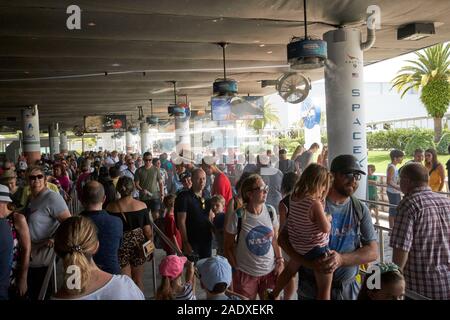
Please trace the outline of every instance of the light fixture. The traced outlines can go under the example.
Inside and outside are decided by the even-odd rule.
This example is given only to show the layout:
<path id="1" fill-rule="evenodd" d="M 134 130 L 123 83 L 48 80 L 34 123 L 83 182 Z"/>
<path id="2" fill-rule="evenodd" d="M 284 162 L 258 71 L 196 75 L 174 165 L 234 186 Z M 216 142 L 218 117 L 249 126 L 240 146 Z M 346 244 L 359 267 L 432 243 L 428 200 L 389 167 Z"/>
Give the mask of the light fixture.
<path id="1" fill-rule="evenodd" d="M 413 41 L 422 39 L 430 36 L 435 33 L 434 23 L 409 23 L 411 24 L 404 25 L 398 28 L 397 33 L 397 40 L 413 40 Z"/>
<path id="2" fill-rule="evenodd" d="M 259 47 L 264 47 L 266 45 L 264 44 L 260 44 Z"/>
<path id="3" fill-rule="evenodd" d="M 88 26 L 92 26 L 90 27 L 95 26 L 97 25 L 93 22 L 89 22 L 88 25 Z"/>
<path id="4" fill-rule="evenodd" d="M 111 65 L 114 67 L 118 67 L 121 65 L 119 63 L 115 63 Z"/>

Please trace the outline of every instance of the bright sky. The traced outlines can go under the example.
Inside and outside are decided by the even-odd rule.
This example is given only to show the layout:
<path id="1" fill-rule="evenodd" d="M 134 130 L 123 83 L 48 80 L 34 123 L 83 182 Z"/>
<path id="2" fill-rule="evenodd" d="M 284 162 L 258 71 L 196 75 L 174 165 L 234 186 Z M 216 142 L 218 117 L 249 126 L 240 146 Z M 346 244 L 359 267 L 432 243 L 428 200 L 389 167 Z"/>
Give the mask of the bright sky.
<path id="1" fill-rule="evenodd" d="M 415 60 L 415 53 L 410 53 L 394 58 L 390 59 L 380 62 L 364 67 L 364 82 L 390 82 L 395 76 L 402 66 L 406 65 L 406 60 Z"/>
<path id="2" fill-rule="evenodd" d="M 407 65 L 406 60 L 415 60 L 415 53 L 409 53 L 404 55 L 389 59 L 364 67 L 364 82 L 390 82 L 403 65 Z M 323 79 L 317 81 L 317 83 L 325 82 Z"/>

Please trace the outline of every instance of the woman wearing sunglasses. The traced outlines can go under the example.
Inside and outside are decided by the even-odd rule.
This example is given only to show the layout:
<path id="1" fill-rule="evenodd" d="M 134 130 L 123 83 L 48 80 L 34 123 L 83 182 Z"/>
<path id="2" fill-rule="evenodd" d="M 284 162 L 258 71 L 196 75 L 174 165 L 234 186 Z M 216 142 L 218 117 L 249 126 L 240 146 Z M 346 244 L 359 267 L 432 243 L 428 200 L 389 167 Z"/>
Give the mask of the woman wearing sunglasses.
<path id="1" fill-rule="evenodd" d="M 256 299 L 258 294 L 261 300 L 266 289 L 273 289 L 278 275 L 283 269 L 284 260 L 281 255 L 281 250 L 277 242 L 277 236 L 279 224 L 275 209 L 271 206 L 265 204 L 269 188 L 258 174 L 252 174 L 243 181 L 240 192 L 244 204 L 242 208 L 237 209 L 233 215 L 229 217 L 226 226 L 224 244 L 225 254 L 234 270 L 233 275 L 233 290 L 237 293 L 241 294 L 252 300 Z"/>
<path id="2" fill-rule="evenodd" d="M 52 191 L 47 188 L 47 181 L 43 169 L 37 166 L 28 167 L 27 178 L 31 193 L 31 196 L 25 210 L 25 215 L 27 219 L 29 227 L 31 240 L 31 253 L 30 268 L 28 274 L 28 282 L 30 298 L 37 299 L 40 290 L 48 267 L 52 262 L 51 259 L 53 252 L 53 235 L 61 222 L 70 217 L 70 212 L 63 197 L 58 193 Z"/>

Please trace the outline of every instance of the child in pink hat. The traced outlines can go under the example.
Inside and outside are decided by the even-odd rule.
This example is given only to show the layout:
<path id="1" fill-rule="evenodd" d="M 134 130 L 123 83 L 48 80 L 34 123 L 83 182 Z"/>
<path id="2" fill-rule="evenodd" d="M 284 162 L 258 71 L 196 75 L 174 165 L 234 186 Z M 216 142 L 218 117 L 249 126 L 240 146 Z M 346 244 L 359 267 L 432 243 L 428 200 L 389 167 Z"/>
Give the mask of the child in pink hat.
<path id="1" fill-rule="evenodd" d="M 161 262 L 159 268 L 160 274 L 162 277 L 161 283 L 156 294 L 156 300 L 196 300 L 195 291 L 195 284 L 194 267 L 193 263 L 187 261 L 187 258 L 183 256 L 171 255 L 167 255 Z M 183 285 L 181 278 L 183 272 L 184 266 L 187 262 L 186 281 Z"/>

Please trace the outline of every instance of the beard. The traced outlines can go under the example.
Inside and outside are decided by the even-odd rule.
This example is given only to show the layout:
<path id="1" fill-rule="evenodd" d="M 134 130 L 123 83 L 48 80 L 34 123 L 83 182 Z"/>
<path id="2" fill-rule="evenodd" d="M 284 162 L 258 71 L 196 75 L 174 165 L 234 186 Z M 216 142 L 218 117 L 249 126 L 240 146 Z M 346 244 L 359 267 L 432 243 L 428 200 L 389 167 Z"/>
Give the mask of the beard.
<path id="1" fill-rule="evenodd" d="M 357 189 L 358 188 L 358 184 L 354 185 L 351 182 L 350 184 L 346 184 L 339 186 L 335 186 L 336 191 L 342 195 L 348 197 L 352 196 Z"/>

